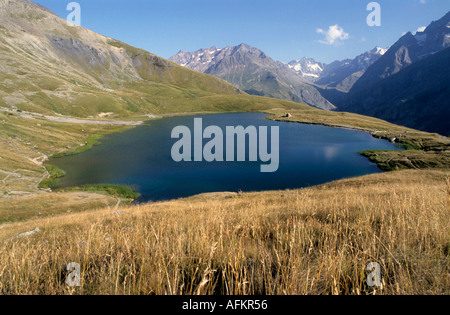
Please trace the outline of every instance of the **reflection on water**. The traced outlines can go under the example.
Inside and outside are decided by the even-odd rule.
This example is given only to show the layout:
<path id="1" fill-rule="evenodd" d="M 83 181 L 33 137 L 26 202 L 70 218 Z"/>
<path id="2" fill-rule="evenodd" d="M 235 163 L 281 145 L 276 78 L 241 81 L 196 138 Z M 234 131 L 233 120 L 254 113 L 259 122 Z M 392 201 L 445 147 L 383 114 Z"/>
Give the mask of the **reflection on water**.
<path id="1" fill-rule="evenodd" d="M 324 155 L 327 160 L 328 161 L 332 161 L 339 153 L 339 147 L 336 145 L 330 145 L 325 147 L 324 148 Z"/>

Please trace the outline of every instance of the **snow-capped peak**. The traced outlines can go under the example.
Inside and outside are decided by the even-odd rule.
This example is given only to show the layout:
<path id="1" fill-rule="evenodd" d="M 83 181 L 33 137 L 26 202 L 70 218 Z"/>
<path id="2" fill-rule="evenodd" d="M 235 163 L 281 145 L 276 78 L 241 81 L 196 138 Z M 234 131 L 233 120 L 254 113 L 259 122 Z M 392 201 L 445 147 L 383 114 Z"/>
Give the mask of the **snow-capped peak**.
<path id="1" fill-rule="evenodd" d="M 313 82 L 317 80 L 320 76 L 320 75 L 323 71 L 326 65 L 322 63 L 318 62 L 311 58 L 309 58 L 305 57 L 301 59 L 296 61 L 292 61 L 288 63 L 288 66 L 300 75 L 308 80 L 313 81 Z"/>
<path id="2" fill-rule="evenodd" d="M 385 49 L 378 46 L 376 46 L 371 52 L 371 53 L 380 55 L 384 55 L 387 51 L 389 49 Z"/>

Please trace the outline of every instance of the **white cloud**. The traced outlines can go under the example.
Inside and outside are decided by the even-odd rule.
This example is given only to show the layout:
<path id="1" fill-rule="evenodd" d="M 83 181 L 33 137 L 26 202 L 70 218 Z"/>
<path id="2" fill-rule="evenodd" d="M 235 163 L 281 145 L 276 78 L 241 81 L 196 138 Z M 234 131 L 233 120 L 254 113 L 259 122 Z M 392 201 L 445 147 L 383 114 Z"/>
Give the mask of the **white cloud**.
<path id="1" fill-rule="evenodd" d="M 341 41 L 349 39 L 349 33 L 346 33 L 343 28 L 336 24 L 337 25 L 330 26 L 328 30 L 326 31 L 320 28 L 317 29 L 316 32 L 325 36 L 323 40 L 319 40 L 320 43 L 330 45 L 336 44 L 336 45 L 340 44 Z"/>
<path id="2" fill-rule="evenodd" d="M 427 0 L 420 0 L 420 3 L 425 4 L 427 3 Z"/>

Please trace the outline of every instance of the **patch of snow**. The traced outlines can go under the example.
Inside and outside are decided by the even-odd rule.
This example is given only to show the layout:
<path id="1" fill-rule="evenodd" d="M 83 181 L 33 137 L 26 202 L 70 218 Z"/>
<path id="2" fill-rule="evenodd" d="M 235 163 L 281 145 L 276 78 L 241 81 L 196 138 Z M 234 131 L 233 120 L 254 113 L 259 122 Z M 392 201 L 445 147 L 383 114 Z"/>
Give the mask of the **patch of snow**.
<path id="1" fill-rule="evenodd" d="M 416 33 L 421 33 L 425 31 L 426 30 L 426 26 L 421 26 L 423 27 L 419 27 L 416 31 L 414 35 L 418 34 Z"/>
<path id="2" fill-rule="evenodd" d="M 314 71 L 323 71 L 323 69 L 317 64 L 312 64 L 308 66 L 308 68 L 313 70 Z"/>
<path id="3" fill-rule="evenodd" d="M 376 53 L 382 55 L 384 55 L 388 50 L 389 49 L 384 49 L 380 47 L 375 47 L 377 48 Z"/>

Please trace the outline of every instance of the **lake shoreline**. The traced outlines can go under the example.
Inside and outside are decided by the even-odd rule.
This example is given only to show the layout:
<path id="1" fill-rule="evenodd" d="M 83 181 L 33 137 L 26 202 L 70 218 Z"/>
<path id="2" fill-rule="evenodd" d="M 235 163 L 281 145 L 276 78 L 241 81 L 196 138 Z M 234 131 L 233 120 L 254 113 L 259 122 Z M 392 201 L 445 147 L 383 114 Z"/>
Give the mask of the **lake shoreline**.
<path id="1" fill-rule="evenodd" d="M 101 145 L 102 138 L 111 134 L 117 133 L 121 133 L 139 126 L 145 125 L 153 121 L 165 118 L 189 116 L 202 115 L 227 114 L 240 113 L 258 113 L 267 115 L 264 119 L 281 122 L 289 122 L 307 125 L 312 125 L 363 132 L 371 135 L 372 137 L 392 142 L 393 133 L 385 130 L 376 130 L 376 128 L 365 128 L 340 124 L 338 123 L 334 124 L 324 121 L 315 121 L 294 117 L 286 117 L 276 110 L 272 110 L 251 112 L 242 111 L 222 112 L 188 112 L 174 113 L 159 115 L 149 115 L 133 117 L 136 119 L 148 118 L 138 124 L 130 126 L 122 126 L 115 130 L 113 130 L 91 135 L 83 140 L 85 142 L 93 136 L 95 142 L 89 146 L 70 151 L 65 151 L 52 155 L 45 164 L 49 165 L 54 158 L 64 157 L 64 156 L 77 154 L 89 150 L 94 146 Z M 426 163 L 412 163 L 407 156 L 414 151 L 423 152 L 423 150 L 416 145 L 416 138 L 411 141 L 408 139 L 396 139 L 398 144 L 405 148 L 404 152 L 409 151 L 406 156 L 398 155 L 399 151 L 383 150 L 365 150 L 358 153 L 372 163 L 376 164 L 381 171 L 386 172 L 402 169 L 408 169 L 434 167 L 436 158 L 432 157 L 430 162 Z M 392 154 L 392 160 L 388 165 L 385 160 L 390 160 Z M 424 165 L 424 167 L 417 167 L 416 165 Z M 419 154 L 419 161 L 423 156 Z M 444 160 L 443 166 L 446 165 Z M 309 119 L 312 117 L 306 116 Z M 137 199 L 132 201 L 137 202 Z"/>
<path id="2" fill-rule="evenodd" d="M 317 178 L 325 176 L 319 172 L 318 175 L 311 175 L 317 173 L 313 172 L 309 172 L 308 178 L 311 177 L 310 179 L 301 179 L 304 181 L 308 181 L 304 183 L 298 182 L 294 187 L 292 183 L 292 179 L 288 174 L 289 179 L 284 183 L 284 180 L 282 180 L 278 186 L 282 186 L 286 185 L 286 189 L 290 189 L 313 186 L 317 184 L 321 184 L 341 178 L 347 178 L 350 176 L 352 177 L 359 176 L 359 174 L 367 174 L 365 173 L 358 173 L 360 172 L 359 168 L 355 168 L 352 172 L 351 169 L 348 164 L 341 169 L 339 166 L 335 166 L 339 170 L 338 173 L 346 174 L 348 175 L 342 175 L 345 177 L 340 177 L 330 178 L 330 180 L 327 180 L 326 178 L 319 181 L 318 179 L 313 180 L 312 178 Z M 258 116 L 250 116 L 249 120 L 250 119 L 246 124 L 246 118 L 241 118 L 237 116 L 231 119 L 238 119 L 235 121 L 231 121 L 230 124 L 233 125 L 240 125 L 238 124 L 247 125 L 251 125 L 256 124 L 254 125 L 264 124 L 264 120 L 266 120 L 276 122 L 276 120 L 272 119 L 268 119 L 271 118 L 272 113 L 268 112 L 260 112 L 262 111 L 256 112 L 245 112 L 239 111 L 241 112 L 236 112 L 228 113 L 230 112 L 222 113 L 224 112 L 218 113 L 203 113 L 200 115 L 205 115 L 207 116 L 212 115 L 229 114 L 227 115 L 236 114 L 258 114 Z M 92 183 L 87 180 L 88 181 L 84 182 L 78 178 L 74 183 L 73 179 L 78 177 L 72 177 L 72 179 L 68 181 L 66 180 L 64 184 L 62 186 L 58 186 L 62 188 L 62 189 L 66 189 L 71 186 L 68 186 L 73 184 L 73 185 L 78 187 L 83 186 L 82 183 Z M 268 187 L 264 188 L 259 187 L 252 189 L 253 184 L 249 185 L 248 182 L 246 186 L 244 183 L 244 187 L 247 187 L 246 191 L 262 191 L 271 190 L 270 185 L 264 184 Z M 178 113 L 174 115 L 166 115 L 160 118 L 162 118 L 187 117 L 192 117 L 196 116 L 196 114 L 192 115 L 192 113 Z M 160 194 L 156 192 L 155 194 L 155 198 L 151 197 L 146 199 L 150 199 L 150 201 L 156 201 L 161 199 L 168 200 L 165 196 L 164 192 L 161 196 Z M 193 196 L 198 194 L 199 193 L 207 193 L 212 191 L 209 188 L 205 190 L 200 190 L 191 194 L 187 195 L 182 195 L 181 197 Z M 300 150 L 299 148 L 303 148 L 302 150 L 304 150 L 309 147 L 309 145 L 305 146 L 296 144 L 288 144 L 288 147 L 293 145 L 292 149 L 293 148 L 297 148 L 296 150 Z M 223 190 L 219 188 L 218 190 L 214 190 L 214 192 L 221 191 L 237 191 L 239 187 L 234 188 L 236 187 L 232 186 L 234 187 L 227 187 Z M 313 140 L 314 142 L 311 142 L 311 146 L 314 143 L 313 148 L 318 149 L 321 145 L 320 146 L 321 141 L 317 142 L 317 146 L 315 140 Z M 300 123 L 299 125 L 315 125 L 324 127 L 328 128 L 332 128 L 329 126 L 322 124 L 304 124 Z M 146 130 L 146 126 L 149 122 L 154 121 L 159 121 L 162 119 L 153 119 L 155 120 L 146 121 L 142 127 Z M 114 183 L 114 181 L 99 181 L 95 183 L 103 184 Z M 127 139 L 125 138 L 129 136 L 125 136 L 120 140 L 120 143 L 128 143 Z M 164 130 L 160 128 L 165 124 L 163 123 L 159 123 L 159 125 L 155 127 L 153 127 L 159 130 Z M 109 176 L 97 175 L 97 177 L 94 177 L 101 180 L 102 177 L 109 178 L 111 178 Z M 382 146 L 374 144 L 373 148 L 386 148 L 386 146 Z M 109 153 L 107 154 L 112 154 L 112 152 L 117 149 L 108 148 L 110 149 L 107 149 Z M 342 145 L 341 140 L 340 140 L 335 143 L 335 145 Z M 102 175 L 103 174 L 112 174 L 108 171 L 103 171 Z M 341 134 L 342 133 L 337 133 L 336 135 L 337 139 L 338 139 L 343 136 L 337 136 Z M 294 136 L 294 138 L 297 138 L 297 141 L 302 141 L 300 137 Z M 368 149 L 372 148 L 372 145 L 369 143 L 367 143 Z M 211 119 L 215 119 L 220 121 L 223 119 L 215 117 L 214 117 Z M 164 131 L 160 131 L 170 134 L 170 130 L 166 130 Z M 328 134 L 335 134 L 333 131 L 327 131 Z M 141 132 L 136 133 L 135 131 L 135 136 L 130 136 L 135 139 L 136 135 L 136 134 L 140 134 Z M 364 144 L 361 148 L 361 144 L 358 148 L 365 149 Z M 117 181 L 116 179 L 115 183 L 121 183 L 124 181 Z M 311 137 L 316 132 L 311 132 L 313 133 L 309 133 Z M 52 163 L 55 160 L 51 159 L 48 163 Z M 361 136 L 357 136 L 359 140 L 357 141 L 361 141 Z M 83 159 L 92 159 L 92 157 L 86 157 Z M 136 128 L 127 128 L 127 130 L 131 130 Z M 277 187 L 272 189 L 282 189 L 284 188 L 280 188 Z M 226 124 L 229 123 L 225 121 L 222 123 Z M 64 165 L 64 163 L 68 163 L 69 162 L 64 162 L 60 165 Z M 54 190 L 57 191 L 61 189 L 57 188 Z M 184 120 L 180 120 L 182 125 Z M 240 175 L 236 174 L 234 174 L 238 177 L 240 177 Z M 134 191 L 136 191 L 140 193 L 139 189 Z M 297 130 L 306 130 L 302 128 L 300 129 Z M 87 161 L 82 163 L 90 163 L 86 160 Z M 286 121 L 282 121 L 279 123 L 283 123 Z M 355 153 L 359 153 L 359 151 L 355 151 Z M 379 168 L 378 169 L 380 171 L 384 171 Z M 336 128 L 339 129 L 346 129 L 344 128 Z M 130 148 L 129 147 L 127 152 L 129 152 Z M 347 169 L 351 171 L 350 172 L 346 171 Z M 329 143 L 331 144 L 327 144 L 327 146 L 333 144 Z M 62 169 L 66 170 L 63 166 Z M 187 121 L 191 121 L 188 118 Z M 170 124 L 169 124 L 167 128 L 169 128 Z M 292 157 L 288 157 L 289 160 Z M 177 199 L 177 196 L 173 197 Z M 363 131 L 361 130 L 355 130 L 358 131 Z M 218 183 L 221 182 L 219 179 Z M 75 173 L 71 172 L 73 173 L 71 174 L 77 174 Z M 69 184 L 67 183 L 73 183 L 71 184 L 67 185 Z M 154 132 L 150 133 L 154 134 Z M 367 134 L 367 132 L 363 133 Z M 129 134 L 133 135 L 133 133 Z M 364 141 L 361 143 L 365 143 Z M 117 170 L 117 168 L 113 169 Z M 141 185 L 137 185 L 135 186 L 139 186 Z M 158 191 L 159 187 L 158 189 L 155 191 Z M 148 194 L 145 196 L 149 196 Z M 276 176 L 279 177 L 279 175 Z M 239 183 L 236 184 L 239 185 Z M 101 144 L 101 139 L 100 142 Z"/>

